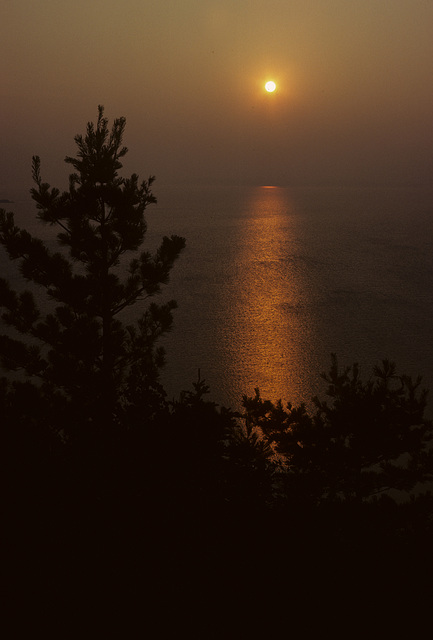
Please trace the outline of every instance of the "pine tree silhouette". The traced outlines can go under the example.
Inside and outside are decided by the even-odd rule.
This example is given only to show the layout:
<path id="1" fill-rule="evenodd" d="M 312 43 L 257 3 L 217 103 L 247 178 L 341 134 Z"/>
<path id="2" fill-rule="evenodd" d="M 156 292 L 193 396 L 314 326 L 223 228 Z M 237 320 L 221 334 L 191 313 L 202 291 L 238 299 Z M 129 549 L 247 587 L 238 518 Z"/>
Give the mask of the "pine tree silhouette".
<path id="1" fill-rule="evenodd" d="M 128 307 L 158 294 L 168 279 L 172 267 L 185 245 L 185 240 L 178 236 L 165 237 L 154 255 L 140 249 L 147 230 L 144 214 L 147 206 L 157 201 L 151 190 L 154 177 L 141 182 L 135 173 L 128 178 L 120 177 L 121 160 L 128 151 L 122 142 L 126 122 L 124 118 L 115 119 L 110 131 L 103 107 L 99 105 L 97 124 L 88 123 L 85 135 L 76 135 L 77 156 L 64 159 L 74 170 L 69 179 L 69 189 L 63 193 L 42 181 L 39 156 L 33 157 L 33 177 L 35 184 L 31 191 L 41 223 L 58 228 L 57 240 L 61 250 L 53 252 L 39 239 L 15 225 L 13 214 L 0 209 L 0 241 L 11 259 L 19 262 L 21 274 L 34 288 L 20 293 L 14 291 L 5 279 L 0 279 L 0 305 L 3 309 L 2 320 L 14 330 L 0 337 L 0 354 L 2 366 L 10 371 L 19 371 L 26 381 L 16 382 L 5 393 L 18 393 L 16 388 L 38 390 L 38 396 L 45 399 L 44 422 L 53 428 L 73 431 L 79 426 L 97 431 L 116 425 L 131 405 L 141 401 L 143 411 L 152 412 L 151 406 L 163 392 L 157 377 L 165 359 L 163 349 L 156 344 L 160 336 L 170 329 L 175 301 L 148 305 L 135 324 L 125 324 L 121 319 L 121 312 Z M 53 309 L 44 314 L 35 298 L 40 296 L 38 289 L 43 289 Z"/>

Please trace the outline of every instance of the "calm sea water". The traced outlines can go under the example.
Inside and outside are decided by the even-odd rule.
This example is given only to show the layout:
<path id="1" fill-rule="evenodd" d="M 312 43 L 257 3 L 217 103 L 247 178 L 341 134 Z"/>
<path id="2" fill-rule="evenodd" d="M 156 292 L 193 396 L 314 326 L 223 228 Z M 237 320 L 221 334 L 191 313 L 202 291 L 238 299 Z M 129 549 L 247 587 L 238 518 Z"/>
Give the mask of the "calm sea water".
<path id="1" fill-rule="evenodd" d="M 209 384 L 215 401 L 238 409 L 243 394 L 252 394 L 258 386 L 263 396 L 295 403 L 306 402 L 325 388 L 319 374 L 329 368 L 331 352 L 335 352 L 343 365 L 359 362 L 363 374 L 369 375 L 374 364 L 385 358 L 394 359 L 400 371 L 415 376 L 421 373 L 425 385 L 433 391 L 433 190 L 405 189 L 299 189 L 259 187 L 255 188 L 181 188 L 163 190 L 149 221 L 152 234 L 177 232 L 187 237 L 187 249 L 174 269 L 169 292 L 179 303 L 173 332 L 165 342 L 168 356 L 165 378 L 169 389 L 174 393 L 197 378 L 198 369 Z"/>
<path id="2" fill-rule="evenodd" d="M 168 360 L 163 379 L 170 395 L 177 395 L 181 389 L 190 388 L 199 371 L 211 388 L 211 398 L 221 404 L 239 409 L 243 394 L 252 395 L 258 386 L 263 397 L 300 403 L 325 389 L 319 374 L 329 368 L 331 352 L 335 352 L 343 366 L 358 362 L 365 377 L 374 365 L 386 357 L 395 361 L 400 372 L 423 376 L 424 385 L 433 390 L 433 190 L 415 189 L 239 187 L 160 187 L 156 184 L 157 205 L 148 209 L 148 243 L 152 248 L 163 234 L 177 233 L 186 237 L 188 246 L 176 265 L 164 296 L 178 300 L 174 329 L 164 340 Z M 19 202 L 6 208 L 16 211 L 19 222 L 35 229 L 32 202 Z M 433 397 L 429 397 L 429 415 L 433 414 Z M 0 267 L 9 268 L 2 257 Z"/>

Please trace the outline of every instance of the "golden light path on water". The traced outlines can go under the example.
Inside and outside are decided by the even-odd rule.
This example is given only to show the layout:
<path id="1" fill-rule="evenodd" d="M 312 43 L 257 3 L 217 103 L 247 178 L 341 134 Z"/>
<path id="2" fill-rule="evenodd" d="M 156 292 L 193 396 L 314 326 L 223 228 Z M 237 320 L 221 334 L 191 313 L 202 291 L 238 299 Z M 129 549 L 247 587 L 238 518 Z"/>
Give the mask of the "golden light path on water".
<path id="1" fill-rule="evenodd" d="M 226 348 L 226 369 L 232 381 L 238 380 L 238 386 L 248 395 L 254 395 L 254 387 L 259 386 L 262 397 L 277 400 L 290 401 L 296 404 L 303 400 L 310 400 L 311 372 L 317 372 L 314 361 L 316 335 L 314 318 L 309 311 L 312 307 L 310 286 L 295 257 L 299 252 L 299 233 L 297 226 L 302 223 L 286 188 L 270 187 L 255 188 L 247 206 L 247 214 L 237 240 L 238 276 L 242 282 L 233 301 L 232 318 L 229 326 L 221 327 L 221 340 Z"/>
<path id="2" fill-rule="evenodd" d="M 358 361 L 364 378 L 371 373 L 371 367 L 385 357 L 396 361 L 400 373 L 423 376 L 423 386 L 433 390 L 431 369 L 432 345 L 428 339 L 432 313 L 431 302 L 432 262 L 431 191 L 375 189 L 308 189 L 273 187 L 228 188 L 175 186 L 162 191 L 158 206 L 149 212 L 150 227 L 145 248 L 153 253 L 163 236 L 175 232 L 187 238 L 187 248 L 175 266 L 165 291 L 152 301 L 159 303 L 172 298 L 178 301 L 172 332 L 163 338 L 168 360 L 162 379 L 170 399 L 197 380 L 198 369 L 210 387 L 212 400 L 235 409 L 241 408 L 242 394 L 253 395 L 255 387 L 259 387 L 263 398 L 307 404 L 316 393 L 321 397 L 326 386 L 319 373 L 329 370 L 331 352 L 336 352 L 342 367 Z M 26 197 L 6 207 L 16 213 L 16 223 L 46 241 L 51 250 L 57 250 L 56 231 L 37 222 L 34 203 Z M 19 292 L 28 286 L 18 272 L 17 265 L 0 252 L 1 273 Z M 125 310 L 122 322 L 134 322 L 148 306 L 146 300 Z M 52 310 L 52 304 L 39 288 L 34 292 L 43 312 Z M 431 414 L 431 392 L 428 399 Z"/>
<path id="3" fill-rule="evenodd" d="M 193 191 L 198 201 L 195 209 L 189 210 L 187 204 L 192 199 L 188 190 L 182 195 L 176 188 L 166 209 L 167 217 L 154 235 L 153 241 L 158 245 L 163 234 L 174 228 L 187 237 L 187 251 L 175 267 L 164 297 L 179 300 L 179 308 L 175 313 L 175 326 L 164 342 L 168 354 L 166 367 L 169 395 L 176 395 L 182 389 L 190 388 L 199 368 L 203 377 L 210 385 L 213 399 L 234 409 L 241 409 L 242 394 L 253 395 L 255 387 L 259 387 L 262 397 L 297 404 L 310 399 L 321 368 L 317 361 L 317 337 L 311 278 L 305 264 L 302 238 L 306 233 L 304 216 L 292 199 L 290 189 L 270 186 L 240 190 L 237 197 L 231 192 L 229 201 L 215 198 L 216 191 Z M 44 239 L 53 250 L 57 248 L 54 231 L 43 226 L 35 219 L 33 203 L 27 201 L 10 206 L 17 214 L 17 222 Z M 126 311 L 122 321 L 131 322 L 143 311 L 143 305 L 139 304 Z M 45 311 L 45 300 L 43 296 L 40 301 Z"/>

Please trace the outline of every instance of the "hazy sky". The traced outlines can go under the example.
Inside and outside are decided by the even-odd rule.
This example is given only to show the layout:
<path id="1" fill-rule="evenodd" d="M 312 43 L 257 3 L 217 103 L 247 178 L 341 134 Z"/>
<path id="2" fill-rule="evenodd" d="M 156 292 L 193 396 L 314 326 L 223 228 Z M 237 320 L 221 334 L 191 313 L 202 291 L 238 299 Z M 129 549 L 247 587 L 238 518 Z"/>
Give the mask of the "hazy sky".
<path id="1" fill-rule="evenodd" d="M 41 156 L 43 179 L 63 187 L 70 168 L 62 162 L 65 155 L 75 153 L 74 134 L 84 132 L 87 121 L 97 119 L 97 104 L 104 104 L 108 118 L 127 117 L 126 143 L 130 150 L 125 162 L 126 171 L 157 175 L 158 183 L 301 184 L 428 184 L 433 173 L 433 0 L 70 0 L 0 0 L 1 119 L 0 198 L 31 186 L 30 166 L 33 153 Z M 266 94 L 263 84 L 271 78 L 278 84 L 276 93 Z"/>

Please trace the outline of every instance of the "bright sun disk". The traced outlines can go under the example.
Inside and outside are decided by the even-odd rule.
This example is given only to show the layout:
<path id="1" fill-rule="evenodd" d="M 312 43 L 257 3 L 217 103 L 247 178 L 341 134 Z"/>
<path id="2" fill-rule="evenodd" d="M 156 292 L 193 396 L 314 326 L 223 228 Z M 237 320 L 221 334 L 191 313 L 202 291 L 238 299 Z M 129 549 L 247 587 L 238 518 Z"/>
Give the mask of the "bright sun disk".
<path id="1" fill-rule="evenodd" d="M 271 92 L 275 91 L 276 87 L 276 86 L 275 82 L 271 81 L 270 81 L 265 84 L 265 88 L 267 92 Z"/>

